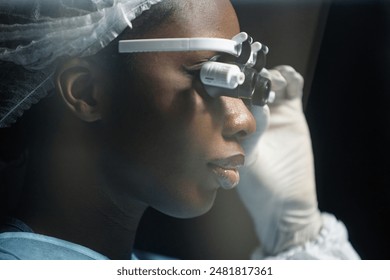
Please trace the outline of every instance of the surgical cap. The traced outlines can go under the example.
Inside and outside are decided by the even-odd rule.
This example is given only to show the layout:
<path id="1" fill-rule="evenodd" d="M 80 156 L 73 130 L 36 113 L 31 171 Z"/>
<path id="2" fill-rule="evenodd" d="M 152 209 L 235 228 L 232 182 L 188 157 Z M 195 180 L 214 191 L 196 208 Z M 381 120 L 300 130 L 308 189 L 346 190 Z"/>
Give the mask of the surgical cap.
<path id="1" fill-rule="evenodd" d="M 127 27 L 132 27 L 131 22 L 145 11 L 162 0 L 11 0 L 0 0 L 0 127 L 7 127 L 13 123 L 33 104 L 43 98 L 54 88 L 53 77 L 55 69 L 55 63 L 60 57 L 71 56 L 92 56 L 105 47 L 119 35 Z"/>

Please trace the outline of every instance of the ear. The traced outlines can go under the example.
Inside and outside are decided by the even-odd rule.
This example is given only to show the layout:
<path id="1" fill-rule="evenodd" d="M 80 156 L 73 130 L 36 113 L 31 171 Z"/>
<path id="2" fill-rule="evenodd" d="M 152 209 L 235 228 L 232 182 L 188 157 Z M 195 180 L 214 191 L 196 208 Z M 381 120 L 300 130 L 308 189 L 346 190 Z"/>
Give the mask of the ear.
<path id="1" fill-rule="evenodd" d="M 61 95 L 67 106 L 77 117 L 86 122 L 93 122 L 101 119 L 102 117 L 104 90 L 101 80 L 102 76 L 98 71 L 96 67 L 93 67 L 92 63 L 82 58 L 74 58 L 67 61 L 58 68 L 56 74 L 56 86 L 58 91 Z"/>

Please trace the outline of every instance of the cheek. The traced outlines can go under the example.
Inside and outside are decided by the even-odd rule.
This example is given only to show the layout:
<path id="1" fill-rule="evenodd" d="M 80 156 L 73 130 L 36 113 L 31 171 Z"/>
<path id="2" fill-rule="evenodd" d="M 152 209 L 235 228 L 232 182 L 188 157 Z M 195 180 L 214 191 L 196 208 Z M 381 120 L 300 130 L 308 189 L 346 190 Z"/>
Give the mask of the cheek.
<path id="1" fill-rule="evenodd" d="M 163 213 L 173 216 L 183 218 L 193 217 L 203 214 L 209 210 L 213 204 L 216 194 L 217 186 L 211 176 L 207 164 L 207 159 L 210 154 L 212 139 L 212 133 L 210 123 L 207 117 L 195 114 L 190 122 L 178 121 L 172 124 L 169 130 L 165 131 L 164 138 L 161 142 L 155 144 L 159 146 L 158 152 L 150 156 L 148 167 L 153 175 L 160 184 L 157 186 L 152 186 L 150 191 L 145 194 L 150 205 Z"/>
<path id="2" fill-rule="evenodd" d="M 128 193 L 137 199 L 169 215 L 181 217 L 188 217 L 200 215 L 209 210 L 214 201 L 218 185 L 207 164 L 212 159 L 226 152 L 226 144 L 222 135 L 223 113 L 223 108 L 222 104 L 205 93 L 202 85 L 183 73 L 178 66 L 171 63 L 178 60 L 172 58 L 153 64 L 153 67 L 145 67 L 139 70 L 136 79 L 135 85 L 129 85 L 118 105 L 122 109 L 116 111 L 120 125 L 112 124 L 117 127 L 110 137 L 117 139 L 117 144 L 113 147 L 120 151 L 125 166 L 127 161 L 141 168 L 150 180 L 144 184 L 131 184 L 131 179 L 123 175 L 121 180 L 128 184 Z M 154 57 L 149 57 L 148 61 L 152 61 Z"/>
<path id="3" fill-rule="evenodd" d="M 126 159 L 141 167 L 147 176 L 157 184 L 141 185 L 132 185 L 130 192 L 139 199 L 162 212 L 172 216 L 183 217 L 197 216 L 209 210 L 213 203 L 216 193 L 217 186 L 211 177 L 207 165 L 207 160 L 212 152 L 216 147 L 211 147 L 222 138 L 218 132 L 218 124 L 216 118 L 212 114 L 213 110 L 199 93 L 191 87 L 191 83 L 186 78 L 179 79 L 172 75 L 167 79 L 158 81 L 159 87 L 151 86 L 144 87 L 140 97 L 129 99 L 128 103 L 137 99 L 137 105 L 135 111 L 128 111 L 121 120 L 122 125 L 115 133 L 119 141 L 119 148 Z M 124 176 L 124 180 L 130 181 Z"/>

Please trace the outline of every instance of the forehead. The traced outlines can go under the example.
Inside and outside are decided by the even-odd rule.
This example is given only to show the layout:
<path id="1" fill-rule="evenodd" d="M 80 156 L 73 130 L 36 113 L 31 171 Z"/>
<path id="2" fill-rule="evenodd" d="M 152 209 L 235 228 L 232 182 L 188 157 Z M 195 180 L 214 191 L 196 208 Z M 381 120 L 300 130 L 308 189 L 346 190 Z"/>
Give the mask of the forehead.
<path id="1" fill-rule="evenodd" d="M 183 0 L 177 2 L 178 8 L 169 20 L 162 24 L 157 28 L 151 31 L 148 35 L 150 38 L 157 37 L 155 38 L 169 37 L 173 38 L 178 37 L 206 37 L 231 38 L 239 32 L 240 30 L 236 14 L 229 0 L 191 0 L 181 1 Z"/>

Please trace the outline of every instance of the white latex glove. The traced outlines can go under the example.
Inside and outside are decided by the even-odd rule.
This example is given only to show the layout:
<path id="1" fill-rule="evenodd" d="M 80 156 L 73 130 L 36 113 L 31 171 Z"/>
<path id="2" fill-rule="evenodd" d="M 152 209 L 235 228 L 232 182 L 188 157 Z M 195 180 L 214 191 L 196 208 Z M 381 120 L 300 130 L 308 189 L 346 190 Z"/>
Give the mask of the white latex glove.
<path id="1" fill-rule="evenodd" d="M 276 95 L 274 103 L 269 106 L 271 115 L 269 125 L 264 134 L 263 130 L 265 119 L 264 108 L 253 106 L 252 110 L 260 130 L 243 143 L 246 150 L 247 156 L 245 167 L 240 170 L 240 183 L 237 190 L 253 219 L 258 237 L 264 254 L 271 256 L 306 242 L 316 237 L 322 224 L 316 196 L 313 159 L 310 135 L 302 109 L 301 101 L 303 85 L 303 77 L 290 66 L 280 66 L 262 73 L 272 81 L 272 89 Z"/>

